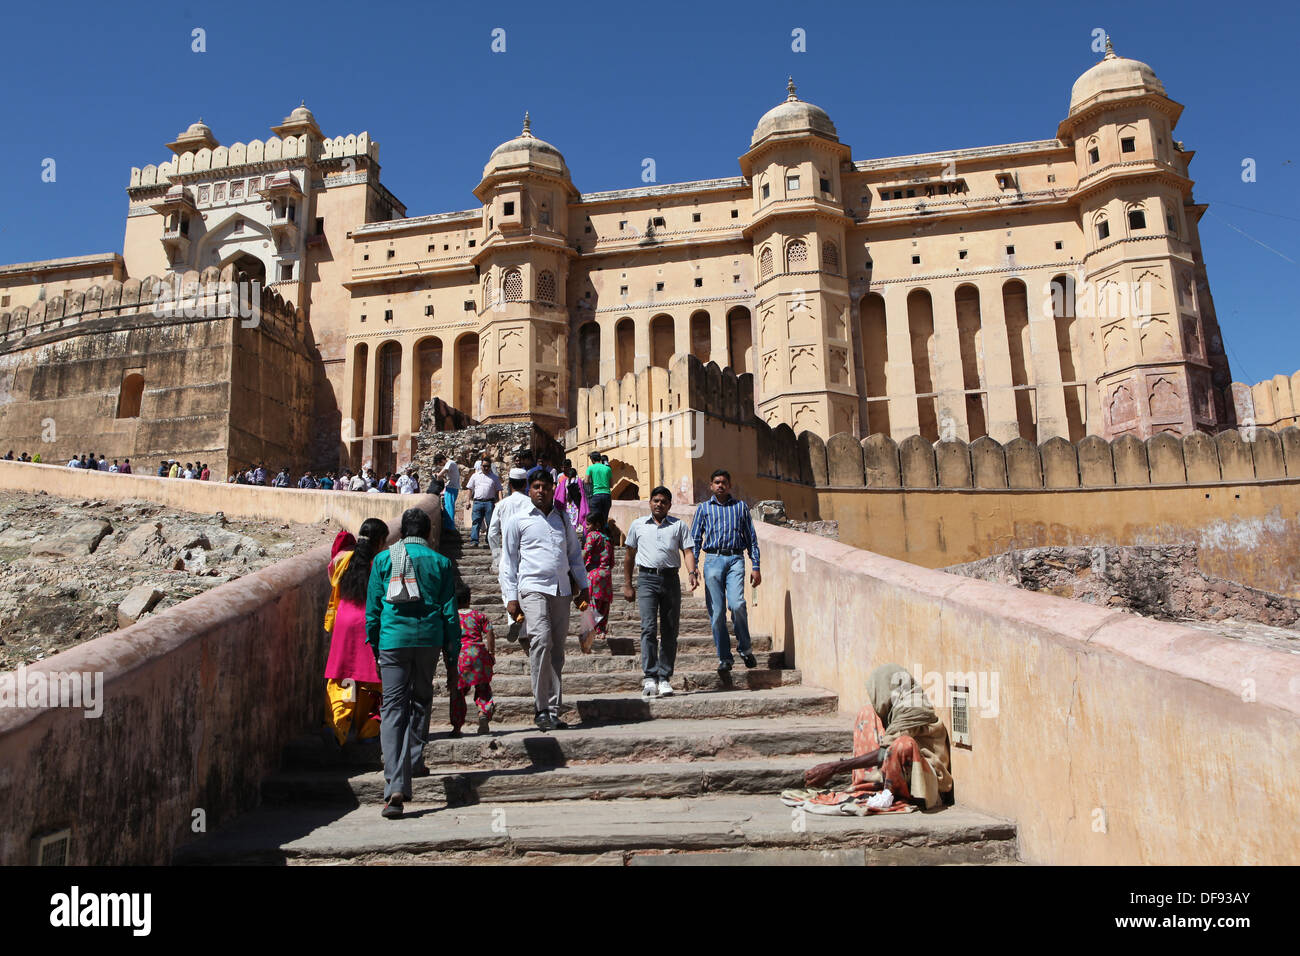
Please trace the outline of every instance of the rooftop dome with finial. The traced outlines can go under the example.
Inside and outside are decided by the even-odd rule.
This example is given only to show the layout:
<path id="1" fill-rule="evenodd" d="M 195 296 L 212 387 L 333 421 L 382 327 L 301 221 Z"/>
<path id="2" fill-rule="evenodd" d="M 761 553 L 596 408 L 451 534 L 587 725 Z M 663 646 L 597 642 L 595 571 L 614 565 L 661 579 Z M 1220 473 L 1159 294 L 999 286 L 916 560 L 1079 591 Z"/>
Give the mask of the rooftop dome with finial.
<path id="1" fill-rule="evenodd" d="M 1080 76 L 1073 85 L 1069 113 L 1073 114 L 1087 106 L 1102 99 L 1112 99 L 1139 95 L 1150 92 L 1166 95 L 1162 84 L 1151 67 L 1143 62 L 1119 56 L 1115 53 L 1110 37 L 1106 36 L 1104 58 Z"/>
<path id="2" fill-rule="evenodd" d="M 274 133 L 281 138 L 304 134 L 313 134 L 317 139 L 324 138 L 311 110 L 306 107 L 304 98 L 299 107 L 295 108 L 283 120 L 279 125 L 271 127 Z"/>
<path id="3" fill-rule="evenodd" d="M 179 156 L 185 152 L 196 152 L 204 148 L 211 149 L 216 148 L 219 144 L 212 131 L 203 121 L 201 116 L 198 121 L 190 125 L 183 133 L 179 134 L 174 142 L 166 145 Z"/>
<path id="4" fill-rule="evenodd" d="M 499 145 L 492 151 L 484 170 L 484 179 L 499 168 L 526 165 L 537 166 L 568 178 L 569 174 L 564 158 L 558 149 L 551 144 L 534 136 L 531 130 L 530 114 L 526 111 L 520 135 Z"/>
<path id="5" fill-rule="evenodd" d="M 763 115 L 753 133 L 751 147 L 771 135 L 782 134 L 812 133 L 838 142 L 837 130 L 826 112 L 816 105 L 800 100 L 797 96 L 793 78 L 788 77 L 786 100 Z"/>

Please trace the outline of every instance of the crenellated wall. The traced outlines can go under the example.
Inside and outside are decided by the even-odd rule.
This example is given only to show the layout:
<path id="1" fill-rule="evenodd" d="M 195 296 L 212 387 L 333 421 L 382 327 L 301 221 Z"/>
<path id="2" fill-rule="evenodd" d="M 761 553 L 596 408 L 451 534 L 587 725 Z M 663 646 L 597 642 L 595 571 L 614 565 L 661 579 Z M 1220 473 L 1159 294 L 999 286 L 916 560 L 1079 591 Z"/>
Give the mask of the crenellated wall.
<path id="1" fill-rule="evenodd" d="M 182 152 L 176 158 L 157 165 L 149 164 L 141 168 L 131 167 L 129 187 L 142 187 L 168 183 L 173 174 L 239 167 L 251 164 L 291 159 L 303 159 L 313 161 L 360 156 L 378 160 L 379 144 L 371 140 L 367 132 L 318 140 L 305 134 L 280 138 L 274 135 L 265 140 L 253 139 L 248 142 Z"/>
<path id="2" fill-rule="evenodd" d="M 1233 382 L 1230 391 L 1238 422 L 1248 426 L 1263 426 L 1279 428 L 1291 425 L 1300 425 L 1300 370 L 1288 376 L 1280 374 L 1253 385 Z"/>

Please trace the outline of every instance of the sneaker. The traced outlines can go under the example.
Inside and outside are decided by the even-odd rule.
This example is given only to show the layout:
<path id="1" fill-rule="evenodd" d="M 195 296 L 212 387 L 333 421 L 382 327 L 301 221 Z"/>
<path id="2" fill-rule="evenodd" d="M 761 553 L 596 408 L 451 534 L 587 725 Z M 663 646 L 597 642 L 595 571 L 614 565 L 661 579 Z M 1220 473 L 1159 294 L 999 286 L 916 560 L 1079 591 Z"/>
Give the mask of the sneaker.
<path id="1" fill-rule="evenodd" d="M 539 714 L 535 719 L 535 726 L 543 732 L 548 732 L 556 729 L 556 724 L 548 714 Z"/>
<path id="2" fill-rule="evenodd" d="M 746 653 L 741 655 L 742 660 L 747 668 L 752 669 L 757 667 L 757 662 L 755 656 L 751 653 Z"/>
<path id="3" fill-rule="evenodd" d="M 658 696 L 658 684 L 654 678 L 647 677 L 643 680 L 642 687 L 642 699 L 650 699 Z"/>
<path id="4" fill-rule="evenodd" d="M 482 735 L 490 733 L 490 716 L 486 713 L 481 713 L 478 722 L 477 730 L 478 734 Z"/>
<path id="5" fill-rule="evenodd" d="M 720 660 L 717 666 L 717 671 L 720 673 L 726 673 L 732 670 L 732 661 Z"/>
<path id="6" fill-rule="evenodd" d="M 657 689 L 659 697 L 666 697 L 674 695 L 674 690 L 669 681 L 665 679 L 659 679 Z"/>
<path id="7" fill-rule="evenodd" d="M 403 801 L 399 798 L 395 797 L 389 799 L 385 804 L 381 812 L 382 817 L 389 819 L 398 819 L 402 817 L 404 812 L 404 808 Z"/>

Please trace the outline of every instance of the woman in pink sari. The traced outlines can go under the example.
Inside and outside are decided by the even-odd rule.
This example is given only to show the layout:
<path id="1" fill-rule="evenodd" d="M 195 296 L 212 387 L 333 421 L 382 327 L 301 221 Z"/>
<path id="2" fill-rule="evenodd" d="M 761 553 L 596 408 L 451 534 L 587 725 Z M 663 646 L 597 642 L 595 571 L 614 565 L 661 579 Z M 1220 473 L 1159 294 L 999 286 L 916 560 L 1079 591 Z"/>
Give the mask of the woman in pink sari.
<path id="1" fill-rule="evenodd" d="M 574 468 L 568 466 L 560 476 L 555 492 L 555 501 L 564 508 L 576 533 L 582 539 L 585 533 L 589 508 L 585 489 Z"/>
<path id="2" fill-rule="evenodd" d="M 360 527 L 360 538 L 351 550 L 345 549 L 351 534 L 341 533 L 335 542 L 334 553 L 328 568 L 332 588 L 325 628 L 333 633 L 325 671 L 330 723 L 340 747 L 345 743 L 351 730 L 355 729 L 358 741 L 377 737 L 380 729 L 379 707 L 382 702 L 382 688 L 375 655 L 366 642 L 366 597 L 373 557 L 385 547 L 389 532 L 387 525 L 379 519 L 369 518 Z"/>

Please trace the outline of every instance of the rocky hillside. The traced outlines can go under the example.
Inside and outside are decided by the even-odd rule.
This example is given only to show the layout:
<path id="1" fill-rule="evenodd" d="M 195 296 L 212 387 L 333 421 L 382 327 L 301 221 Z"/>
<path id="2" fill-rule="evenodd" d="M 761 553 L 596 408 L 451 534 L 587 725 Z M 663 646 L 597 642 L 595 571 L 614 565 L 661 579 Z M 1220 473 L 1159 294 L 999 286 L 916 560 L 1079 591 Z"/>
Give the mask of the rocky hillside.
<path id="1" fill-rule="evenodd" d="M 58 499 L 44 492 L 0 494 L 0 671 L 35 661 L 128 624 L 209 589 L 329 540 L 334 531 L 326 525 L 277 525 L 251 520 L 227 520 L 226 516 L 178 512 L 150 502 Z"/>

